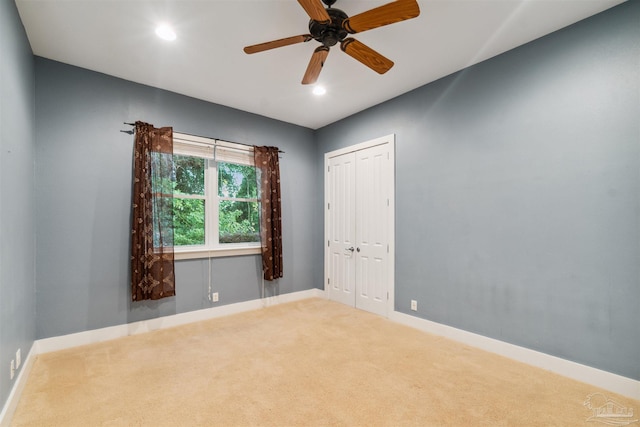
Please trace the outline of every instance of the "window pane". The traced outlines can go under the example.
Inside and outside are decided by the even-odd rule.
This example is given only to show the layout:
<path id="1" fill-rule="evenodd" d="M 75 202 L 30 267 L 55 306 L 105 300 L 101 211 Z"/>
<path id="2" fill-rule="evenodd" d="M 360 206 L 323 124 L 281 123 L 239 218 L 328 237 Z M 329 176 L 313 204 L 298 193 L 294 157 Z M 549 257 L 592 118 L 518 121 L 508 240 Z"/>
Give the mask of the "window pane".
<path id="1" fill-rule="evenodd" d="M 199 245 L 205 245 L 205 201 L 202 199 L 186 199 L 174 198 L 173 203 L 174 221 L 173 219 L 174 229 L 174 246 Z"/>
<path id="2" fill-rule="evenodd" d="M 223 162 L 218 162 L 218 193 L 220 197 L 241 198 L 257 198 L 257 192 L 256 171 L 256 167 Z"/>
<path id="3" fill-rule="evenodd" d="M 177 155 L 173 156 L 176 180 L 174 194 L 204 195 L 204 189 L 205 183 L 204 178 L 205 162 L 204 158 Z"/>
<path id="4" fill-rule="evenodd" d="M 175 177 L 172 170 L 173 164 L 171 154 L 152 152 L 151 155 L 151 163 L 152 161 L 151 170 L 152 174 L 151 178 L 152 184 L 152 192 L 168 195 L 172 193 Z"/>
<path id="5" fill-rule="evenodd" d="M 158 196 L 153 198 L 153 203 L 154 205 L 152 210 L 153 218 L 153 243 L 154 247 L 169 247 L 174 246 L 174 230 L 172 226 L 172 214 L 173 197 L 164 197 Z"/>
<path id="6" fill-rule="evenodd" d="M 259 211 L 258 202 L 233 201 L 227 200 L 221 200 L 219 206 L 219 243 L 260 242 L 259 227 Z"/>

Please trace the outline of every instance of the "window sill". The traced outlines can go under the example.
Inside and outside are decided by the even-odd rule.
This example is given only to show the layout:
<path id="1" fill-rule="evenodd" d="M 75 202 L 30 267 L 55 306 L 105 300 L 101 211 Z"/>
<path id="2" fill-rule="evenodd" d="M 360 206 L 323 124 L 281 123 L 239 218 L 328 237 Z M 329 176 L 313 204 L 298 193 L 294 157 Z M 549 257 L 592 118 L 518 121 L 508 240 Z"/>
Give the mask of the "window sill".
<path id="1" fill-rule="evenodd" d="M 249 247 L 243 246 L 245 247 L 237 247 L 214 249 L 184 249 L 174 250 L 174 260 L 181 260 L 209 258 L 221 257 L 251 255 L 261 254 L 261 246 L 253 246 Z"/>

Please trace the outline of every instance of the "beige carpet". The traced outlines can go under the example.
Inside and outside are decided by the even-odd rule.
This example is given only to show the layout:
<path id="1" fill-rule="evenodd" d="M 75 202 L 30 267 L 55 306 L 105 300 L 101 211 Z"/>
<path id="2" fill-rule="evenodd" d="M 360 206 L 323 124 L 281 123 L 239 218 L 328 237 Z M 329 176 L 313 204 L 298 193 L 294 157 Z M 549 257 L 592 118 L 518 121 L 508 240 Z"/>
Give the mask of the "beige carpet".
<path id="1" fill-rule="evenodd" d="M 365 312 L 321 299 L 310 299 L 256 311 L 38 356 L 12 422 L 13 426 L 336 426 L 590 426 L 606 425 L 589 419 L 598 400 L 604 396 L 627 408 L 640 412 L 640 402 L 442 338 L 423 333 Z M 583 405 L 588 395 L 601 392 L 593 398 L 591 409 Z"/>

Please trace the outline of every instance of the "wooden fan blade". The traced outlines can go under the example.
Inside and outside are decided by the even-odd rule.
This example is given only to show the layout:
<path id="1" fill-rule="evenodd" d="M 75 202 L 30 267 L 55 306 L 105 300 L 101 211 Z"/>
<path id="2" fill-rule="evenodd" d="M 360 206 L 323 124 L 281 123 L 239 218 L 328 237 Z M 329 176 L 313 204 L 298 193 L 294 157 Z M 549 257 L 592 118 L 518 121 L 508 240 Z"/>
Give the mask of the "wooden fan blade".
<path id="1" fill-rule="evenodd" d="M 416 17 L 420 14 L 420 9 L 416 0 L 398 0 L 387 4 L 353 16 L 344 20 L 341 26 L 349 33 L 354 34 Z"/>
<path id="2" fill-rule="evenodd" d="M 321 0 L 298 0 L 299 4 L 301 5 L 312 20 L 325 24 L 330 22 L 331 19 L 323 5 Z"/>
<path id="3" fill-rule="evenodd" d="M 281 47 L 299 43 L 306 42 L 313 39 L 312 35 L 306 34 L 308 35 L 302 35 L 285 38 L 263 43 L 254 45 L 248 46 L 244 48 L 244 53 L 251 54 L 268 50 Z"/>
<path id="4" fill-rule="evenodd" d="M 302 81 L 302 84 L 312 84 L 316 82 L 321 71 L 325 61 L 329 53 L 329 47 L 321 46 L 316 48 L 312 56 Z"/>
<path id="5" fill-rule="evenodd" d="M 390 60 L 364 44 L 352 38 L 346 38 L 341 44 L 341 49 L 353 58 L 380 74 L 383 74 L 393 67 L 394 63 Z"/>

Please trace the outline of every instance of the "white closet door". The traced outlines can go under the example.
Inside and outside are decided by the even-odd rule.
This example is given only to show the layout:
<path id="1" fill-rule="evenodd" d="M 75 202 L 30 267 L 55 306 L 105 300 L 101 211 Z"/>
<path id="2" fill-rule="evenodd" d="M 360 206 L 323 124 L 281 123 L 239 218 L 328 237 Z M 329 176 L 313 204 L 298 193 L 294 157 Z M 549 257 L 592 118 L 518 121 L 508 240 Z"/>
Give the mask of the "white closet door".
<path id="1" fill-rule="evenodd" d="M 388 187 L 390 182 L 389 169 L 388 143 L 356 152 L 356 297 L 355 306 L 368 311 L 385 316 L 387 315 L 388 269 L 388 236 L 389 194 Z"/>
<path id="2" fill-rule="evenodd" d="M 390 156 L 390 144 L 381 144 L 329 157 L 326 182 L 328 203 L 326 220 L 328 241 L 327 262 L 327 286 L 329 299 L 381 315 L 387 316 L 390 276 L 390 260 L 389 243 L 391 222 L 389 196 L 393 183 L 393 172 Z"/>
<path id="3" fill-rule="evenodd" d="M 329 299 L 353 306 L 355 299 L 355 238 L 356 234 L 355 227 L 355 175 L 356 169 L 354 152 L 340 156 L 331 158 L 329 162 L 328 180 L 329 190 L 328 211 L 329 238 L 328 281 Z"/>

